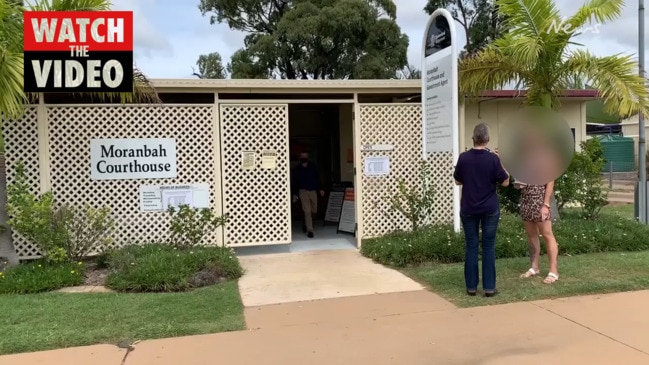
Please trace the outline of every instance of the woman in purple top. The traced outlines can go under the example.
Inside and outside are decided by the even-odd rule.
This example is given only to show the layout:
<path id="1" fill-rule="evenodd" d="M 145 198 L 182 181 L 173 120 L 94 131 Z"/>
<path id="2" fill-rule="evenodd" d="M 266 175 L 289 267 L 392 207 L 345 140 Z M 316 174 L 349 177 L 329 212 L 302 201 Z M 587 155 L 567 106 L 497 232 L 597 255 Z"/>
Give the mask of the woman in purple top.
<path id="1" fill-rule="evenodd" d="M 456 184 L 462 186 L 460 214 L 466 242 L 465 264 L 464 271 L 467 294 L 476 295 L 479 279 L 478 259 L 480 242 L 480 229 L 482 229 L 482 286 L 486 297 L 493 297 L 496 293 L 495 243 L 497 229 L 500 217 L 500 208 L 496 188 L 498 184 L 507 187 L 510 181 L 509 174 L 504 168 L 498 155 L 486 148 L 490 139 L 488 126 L 482 122 L 474 128 L 472 140 L 475 146 L 470 150 L 460 154 L 454 172 L 454 177 Z"/>

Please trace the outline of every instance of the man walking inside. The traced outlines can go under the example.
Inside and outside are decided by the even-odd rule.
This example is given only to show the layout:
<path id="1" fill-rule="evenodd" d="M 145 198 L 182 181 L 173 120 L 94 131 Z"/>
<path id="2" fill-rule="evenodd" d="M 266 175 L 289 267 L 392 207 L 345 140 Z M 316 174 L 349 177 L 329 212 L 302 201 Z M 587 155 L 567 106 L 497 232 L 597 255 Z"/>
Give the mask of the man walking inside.
<path id="1" fill-rule="evenodd" d="M 310 239 L 314 236 L 313 219 L 317 211 L 318 191 L 319 189 L 320 196 L 324 196 L 324 191 L 320 189 L 320 183 L 319 174 L 316 166 L 310 162 L 308 153 L 301 153 L 299 157 L 299 163 L 293 170 L 291 175 L 292 181 L 293 202 L 300 200 L 304 215 L 303 230 Z"/>

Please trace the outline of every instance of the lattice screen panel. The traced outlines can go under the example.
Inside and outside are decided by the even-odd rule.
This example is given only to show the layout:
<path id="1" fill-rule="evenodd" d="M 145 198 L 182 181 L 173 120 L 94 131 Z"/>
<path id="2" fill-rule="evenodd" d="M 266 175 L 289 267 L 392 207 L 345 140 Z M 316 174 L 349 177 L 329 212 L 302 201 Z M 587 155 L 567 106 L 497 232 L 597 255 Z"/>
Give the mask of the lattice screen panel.
<path id="1" fill-rule="evenodd" d="M 390 175 L 375 177 L 362 175 L 362 200 L 363 238 L 377 237 L 395 230 L 408 230 L 412 228 L 410 221 L 400 213 L 391 211 L 390 199 L 397 192 L 399 178 L 405 179 L 407 186 L 416 186 L 421 176 L 420 170 L 422 155 L 422 113 L 420 104 L 390 104 L 380 105 L 370 104 L 366 105 L 360 104 L 360 131 L 361 145 L 387 144 L 394 145 L 394 151 L 381 151 L 361 152 L 362 166 L 364 166 L 365 158 L 375 156 L 388 156 L 390 160 Z M 435 210 L 432 218 L 434 222 L 452 222 L 453 214 L 453 186 L 452 171 L 453 167 L 452 152 L 434 155 L 430 157 L 434 185 L 437 193 Z M 363 173 L 361 167 L 358 173 Z"/>
<path id="2" fill-rule="evenodd" d="M 225 229 L 225 244 L 230 245 L 278 244 L 291 242 L 288 126 L 288 105 L 228 105 L 220 104 L 223 192 L 223 200 L 224 212 L 230 214 L 230 221 Z M 271 150 L 277 153 L 277 165 L 275 169 L 261 169 L 261 150 Z M 250 170 L 242 170 L 242 154 L 245 150 L 255 153 L 254 169 Z"/>
<path id="3" fill-rule="evenodd" d="M 15 181 L 16 172 L 15 168 L 18 162 L 22 162 L 24 166 L 25 175 L 31 187 L 32 193 L 38 194 L 40 182 L 39 165 L 37 107 L 28 107 L 22 119 L 16 120 L 2 120 L 3 137 L 5 144 L 5 150 L 7 186 Z M 37 248 L 19 235 L 14 232 L 12 238 L 19 257 L 25 258 L 39 255 Z"/>
<path id="4" fill-rule="evenodd" d="M 139 185 L 152 185 L 206 183 L 210 185 L 211 205 L 214 209 L 221 199 L 215 200 L 214 187 L 213 106 L 175 106 L 165 105 L 161 106 L 132 106 L 48 107 L 49 123 L 49 144 L 51 171 L 51 187 L 56 199 L 60 202 L 82 207 L 86 203 L 95 207 L 110 206 L 116 225 L 113 235 L 116 246 L 156 242 L 167 238 L 169 221 L 167 212 L 140 212 Z M 176 138 L 178 178 L 174 179 L 114 180 L 90 180 L 90 141 L 94 138 Z M 203 244 L 221 244 L 218 233 L 213 233 Z"/>

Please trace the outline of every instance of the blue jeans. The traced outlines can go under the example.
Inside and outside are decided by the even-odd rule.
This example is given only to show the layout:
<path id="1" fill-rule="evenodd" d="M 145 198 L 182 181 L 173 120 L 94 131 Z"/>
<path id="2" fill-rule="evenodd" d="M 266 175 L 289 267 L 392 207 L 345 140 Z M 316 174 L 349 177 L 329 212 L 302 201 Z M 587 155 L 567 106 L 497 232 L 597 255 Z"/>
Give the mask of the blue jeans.
<path id="1" fill-rule="evenodd" d="M 497 228 L 499 223 L 500 211 L 489 214 L 477 215 L 461 215 L 461 219 L 464 230 L 466 245 L 464 273 L 466 286 L 467 290 L 476 291 L 479 283 L 479 266 L 478 262 L 480 241 L 480 227 L 482 230 L 482 282 L 483 290 L 488 291 L 495 291 L 496 287 L 495 244 Z"/>

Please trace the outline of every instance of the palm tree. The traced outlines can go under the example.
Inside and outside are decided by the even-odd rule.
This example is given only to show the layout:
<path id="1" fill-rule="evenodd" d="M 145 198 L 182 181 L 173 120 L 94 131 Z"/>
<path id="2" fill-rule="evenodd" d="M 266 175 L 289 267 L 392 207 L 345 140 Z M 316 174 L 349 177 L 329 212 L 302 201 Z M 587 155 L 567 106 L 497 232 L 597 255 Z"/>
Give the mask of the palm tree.
<path id="1" fill-rule="evenodd" d="M 586 29 L 590 22 L 602 23 L 613 20 L 620 15 L 624 4 L 624 0 L 590 0 L 573 15 L 566 19 L 561 17 L 553 0 L 497 0 L 499 10 L 506 20 L 509 32 L 475 55 L 461 60 L 459 68 L 459 85 L 464 95 L 476 95 L 483 91 L 502 88 L 509 84 L 515 83 L 527 89 L 527 103 L 554 109 L 559 106 L 558 98 L 564 90 L 569 89 L 576 79 L 584 80 L 598 90 L 607 111 L 615 114 L 631 115 L 640 111 L 646 114 L 648 93 L 643 78 L 637 74 L 638 63 L 630 56 L 620 54 L 598 57 L 586 50 L 575 48 L 572 39 Z"/>
<path id="2" fill-rule="evenodd" d="M 23 14 L 23 10 L 52 11 L 102 11 L 109 10 L 112 4 L 109 0 L 57 0 L 15 1 L 4 0 L 0 2 L 0 96 L 0 114 L 8 118 L 19 118 L 23 112 L 23 108 L 29 97 L 23 91 L 24 70 L 23 63 Z M 134 67 L 133 73 L 134 77 L 134 86 L 133 93 L 100 93 L 94 94 L 98 99 L 109 100 L 118 100 L 123 103 L 132 102 L 159 102 L 158 95 L 146 77 L 141 71 Z"/>

